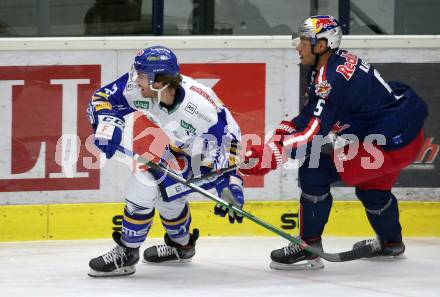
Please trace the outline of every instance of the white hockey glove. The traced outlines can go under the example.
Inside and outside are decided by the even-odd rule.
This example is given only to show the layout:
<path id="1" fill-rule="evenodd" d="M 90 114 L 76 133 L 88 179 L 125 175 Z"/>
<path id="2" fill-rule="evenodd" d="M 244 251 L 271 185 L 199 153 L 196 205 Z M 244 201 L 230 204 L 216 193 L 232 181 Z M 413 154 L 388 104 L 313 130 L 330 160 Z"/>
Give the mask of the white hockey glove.
<path id="1" fill-rule="evenodd" d="M 232 205 L 241 209 L 244 205 L 243 184 L 241 177 L 237 175 L 232 175 L 218 179 L 220 180 L 216 187 L 219 194 L 222 199 L 226 202 Z M 238 224 L 243 222 L 243 217 L 241 214 L 237 213 L 230 208 L 226 206 L 220 204 L 216 204 L 214 208 L 214 214 L 219 216 L 224 217 L 228 214 L 229 223 L 233 224 L 236 220 Z"/>

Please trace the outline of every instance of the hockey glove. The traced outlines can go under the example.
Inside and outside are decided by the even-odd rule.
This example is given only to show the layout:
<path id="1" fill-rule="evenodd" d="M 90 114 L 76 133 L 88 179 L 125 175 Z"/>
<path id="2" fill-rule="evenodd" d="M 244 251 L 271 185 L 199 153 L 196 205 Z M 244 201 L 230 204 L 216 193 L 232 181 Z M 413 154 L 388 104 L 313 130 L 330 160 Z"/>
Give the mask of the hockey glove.
<path id="1" fill-rule="evenodd" d="M 293 134 L 296 130 L 296 128 L 292 122 L 288 121 L 282 121 L 274 132 L 274 136 L 279 135 L 281 135 L 280 136 Z M 282 140 L 281 138 L 280 140 Z"/>
<path id="2" fill-rule="evenodd" d="M 270 142 L 264 145 L 253 146 L 246 152 L 244 160 L 244 164 L 248 166 L 239 169 L 240 172 L 246 175 L 259 175 L 261 176 L 266 174 L 272 170 L 276 169 L 278 165 L 280 165 L 287 161 L 287 158 L 284 154 L 282 145 L 278 142 Z M 257 163 L 253 166 L 251 166 L 252 162 L 255 162 L 256 159 Z M 245 168 L 250 166 L 250 168 Z"/>
<path id="3" fill-rule="evenodd" d="M 240 172 L 247 175 L 264 175 L 277 168 L 277 166 L 287 162 L 287 156 L 285 156 L 282 142 L 285 135 L 289 135 L 295 132 L 296 129 L 293 123 L 289 121 L 282 121 L 267 144 L 263 145 L 253 146 L 247 151 L 244 157 L 244 164 L 251 168 L 239 168 Z M 257 161 L 257 162 L 253 167 L 250 163 Z"/>
<path id="4" fill-rule="evenodd" d="M 124 119 L 118 116 L 115 112 L 111 111 L 105 111 L 97 114 L 98 119 L 94 137 L 95 137 L 94 143 L 100 150 L 106 154 L 106 158 L 109 159 L 115 154 L 116 148 L 120 143 L 122 138 L 122 134 L 125 123 Z"/>
<path id="5" fill-rule="evenodd" d="M 243 190 L 241 177 L 236 175 L 232 175 L 225 178 L 221 178 L 220 182 L 217 185 L 217 190 L 220 194 L 220 197 L 226 202 L 238 208 L 242 209 L 244 202 Z M 224 217 L 228 214 L 229 223 L 233 224 L 236 220 L 238 223 L 242 223 L 243 219 L 242 215 L 231 210 L 233 209 L 218 203 L 214 208 L 214 214 L 219 216 Z"/>

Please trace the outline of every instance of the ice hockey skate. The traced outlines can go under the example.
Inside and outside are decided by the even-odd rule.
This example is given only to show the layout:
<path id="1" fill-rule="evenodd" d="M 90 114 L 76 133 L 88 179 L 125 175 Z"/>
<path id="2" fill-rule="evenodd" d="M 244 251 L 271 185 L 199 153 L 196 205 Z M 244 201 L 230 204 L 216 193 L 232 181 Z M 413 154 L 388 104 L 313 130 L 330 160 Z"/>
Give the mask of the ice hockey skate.
<path id="1" fill-rule="evenodd" d="M 277 270 L 312 270 L 324 268 L 324 264 L 321 258 L 306 251 L 301 248 L 298 244 L 291 242 L 288 246 L 278 249 L 271 251 L 271 259 L 270 268 Z M 321 240 L 315 242 L 309 243 L 312 246 L 318 248 L 322 250 L 322 244 Z"/>
<path id="2" fill-rule="evenodd" d="M 401 259 L 405 259 L 406 257 L 404 254 L 405 250 L 405 246 L 403 242 L 395 242 L 381 241 L 375 238 L 371 239 L 364 240 L 357 242 L 353 245 L 353 249 L 361 248 L 366 245 L 372 245 L 374 252 L 367 258 L 371 259 L 384 260 Z"/>
<path id="3" fill-rule="evenodd" d="M 139 260 L 139 248 L 131 248 L 124 246 L 121 240 L 121 233 L 115 231 L 112 235 L 113 239 L 117 244 L 117 246 L 107 253 L 101 256 L 91 259 L 89 263 L 90 270 L 88 276 L 95 277 L 120 276 L 134 274 L 135 272 L 135 264 L 137 264 Z"/>
<path id="4" fill-rule="evenodd" d="M 143 263 L 185 263 L 190 262 L 192 258 L 195 254 L 195 243 L 199 236 L 199 229 L 194 229 L 192 234 L 190 234 L 190 238 L 187 245 L 183 246 L 171 240 L 167 232 L 164 237 L 165 244 L 153 246 L 146 249 L 143 254 Z"/>

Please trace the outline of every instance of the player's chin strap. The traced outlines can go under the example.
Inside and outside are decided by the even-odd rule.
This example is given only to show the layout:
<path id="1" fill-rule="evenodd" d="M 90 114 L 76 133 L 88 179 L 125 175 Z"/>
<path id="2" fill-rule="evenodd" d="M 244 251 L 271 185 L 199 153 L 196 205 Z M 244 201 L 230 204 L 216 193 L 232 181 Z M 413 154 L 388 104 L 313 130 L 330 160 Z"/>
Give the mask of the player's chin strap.
<path id="1" fill-rule="evenodd" d="M 182 177 L 171 170 L 163 167 L 138 155 L 120 145 L 116 147 L 117 150 L 139 162 L 165 174 L 174 180 L 181 183 L 197 192 L 221 205 L 229 208 L 229 210 L 237 213 L 263 227 L 300 246 L 304 250 L 316 255 L 330 262 L 342 262 L 354 260 L 366 257 L 373 255 L 374 251 L 372 245 L 364 245 L 359 248 L 339 253 L 326 253 L 315 247 L 311 246 L 299 238 L 294 237 L 288 234 L 272 225 L 245 211 L 225 201 L 213 194 L 191 182 L 189 182 Z"/>
<path id="2" fill-rule="evenodd" d="M 314 48 L 320 39 L 316 39 L 316 40 L 315 44 L 312 44 L 311 51 L 312 54 L 316 56 L 315 62 L 313 66 L 316 70 L 316 67 L 318 63 L 319 58 L 328 52 L 332 50 L 328 45 L 328 40 L 327 42 L 327 46 L 325 50 L 323 52 L 319 53 L 315 53 Z"/>
<path id="3" fill-rule="evenodd" d="M 161 88 L 155 88 L 154 89 L 153 84 L 150 83 L 150 89 L 153 91 L 157 92 L 158 97 L 157 98 L 157 104 L 159 104 L 161 102 L 162 92 L 163 91 L 167 88 L 168 88 L 169 84 L 167 84 Z"/>
<path id="4" fill-rule="evenodd" d="M 315 53 L 314 51 L 314 47 L 312 47 L 312 54 L 316 56 L 315 62 L 313 66 L 313 67 L 315 70 L 318 64 L 319 59 L 325 54 L 331 50 L 330 46 L 329 48 L 328 46 L 323 52 L 319 53 Z"/>

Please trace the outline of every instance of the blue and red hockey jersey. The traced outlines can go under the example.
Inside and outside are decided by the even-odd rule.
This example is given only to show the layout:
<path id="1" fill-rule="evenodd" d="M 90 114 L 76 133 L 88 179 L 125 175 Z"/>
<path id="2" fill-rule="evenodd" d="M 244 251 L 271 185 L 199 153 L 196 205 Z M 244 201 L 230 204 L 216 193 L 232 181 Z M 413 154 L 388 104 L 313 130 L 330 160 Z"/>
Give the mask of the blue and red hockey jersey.
<path id="1" fill-rule="evenodd" d="M 292 149 L 291 155 L 294 159 L 297 148 L 304 145 L 311 146 L 313 139 L 316 135 L 326 136 L 331 133 L 340 136 L 351 134 L 361 141 L 365 140 L 368 136 L 381 134 L 386 141 L 381 147 L 386 150 L 396 149 L 404 146 L 413 140 L 423 126 L 424 121 L 428 114 L 426 103 L 408 86 L 399 82 L 385 82 L 376 69 L 355 55 L 343 50 L 338 50 L 330 56 L 329 61 L 318 70 L 311 69 L 308 78 L 308 99 L 299 115 L 292 120 L 295 130 L 292 134 L 284 138 L 283 144 L 286 149 Z"/>

